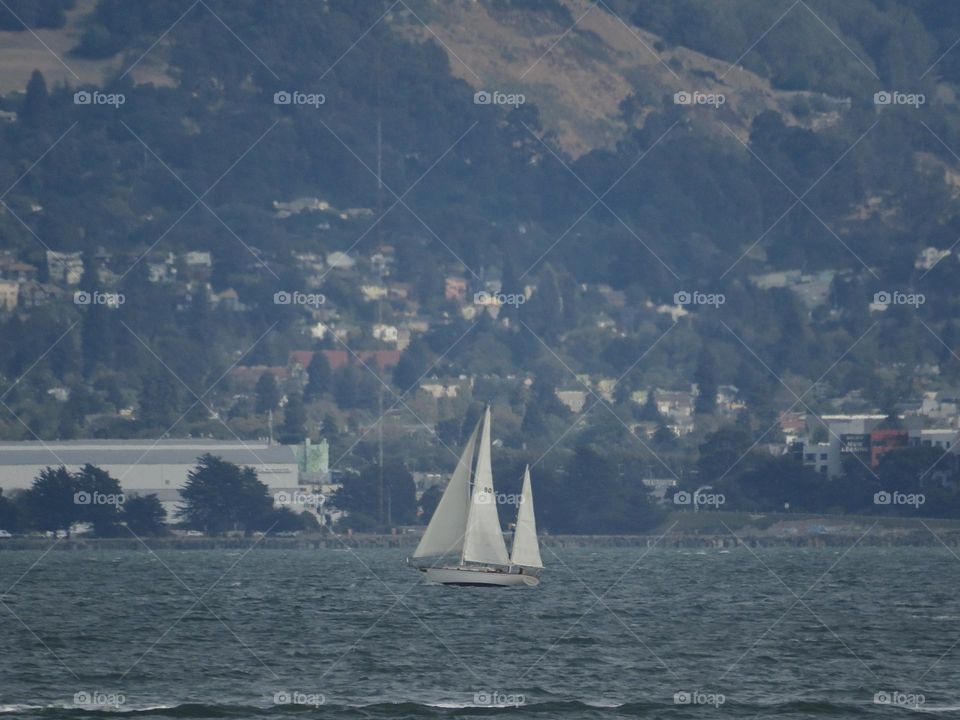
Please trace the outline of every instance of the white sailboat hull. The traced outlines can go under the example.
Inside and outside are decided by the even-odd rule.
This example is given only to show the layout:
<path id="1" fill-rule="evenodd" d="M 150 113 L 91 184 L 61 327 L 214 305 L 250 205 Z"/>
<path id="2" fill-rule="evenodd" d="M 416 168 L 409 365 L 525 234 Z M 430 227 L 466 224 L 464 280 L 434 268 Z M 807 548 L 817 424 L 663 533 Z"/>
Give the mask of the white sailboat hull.
<path id="1" fill-rule="evenodd" d="M 429 582 L 447 585 L 473 586 L 510 587 L 534 587 L 539 584 L 539 578 L 526 574 L 500 572 L 482 568 L 461 567 L 447 568 L 440 568 L 430 568 L 425 570 L 425 580 Z"/>

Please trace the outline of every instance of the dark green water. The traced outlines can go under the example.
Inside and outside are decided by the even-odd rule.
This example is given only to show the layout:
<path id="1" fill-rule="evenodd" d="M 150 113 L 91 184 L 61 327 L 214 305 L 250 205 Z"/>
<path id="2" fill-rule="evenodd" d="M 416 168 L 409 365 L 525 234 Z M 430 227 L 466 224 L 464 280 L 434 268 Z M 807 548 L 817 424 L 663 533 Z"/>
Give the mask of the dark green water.
<path id="1" fill-rule="evenodd" d="M 158 558 L 142 552 L 0 552 L 0 591 L 12 587 L 0 606 L 0 713 L 17 718 L 145 717 L 150 718 L 427 718 L 480 717 L 582 718 L 644 717 L 657 718 L 873 718 L 930 715 L 960 718 L 960 562 L 946 550 L 857 548 L 847 553 L 807 549 L 735 550 L 730 553 L 631 549 L 544 551 L 548 570 L 537 590 L 427 587 L 403 563 L 403 551 L 343 551 L 161 552 Z M 874 703 L 879 692 L 924 696 L 918 710 Z M 98 706 L 77 706 L 77 693 L 87 693 Z M 690 693 L 694 703 L 676 704 L 675 693 Z"/>

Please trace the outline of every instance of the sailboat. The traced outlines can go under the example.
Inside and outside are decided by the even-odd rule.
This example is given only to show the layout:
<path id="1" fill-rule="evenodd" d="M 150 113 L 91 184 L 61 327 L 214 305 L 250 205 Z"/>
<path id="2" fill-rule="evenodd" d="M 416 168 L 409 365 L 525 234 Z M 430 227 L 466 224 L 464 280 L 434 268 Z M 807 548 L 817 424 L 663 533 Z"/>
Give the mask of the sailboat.
<path id="1" fill-rule="evenodd" d="M 529 465 L 525 470 L 511 552 L 509 557 L 500 525 L 491 467 L 491 410 L 488 406 L 469 439 L 423 536 L 409 563 L 425 573 L 426 582 L 465 586 L 533 587 L 539 584 L 539 572 L 543 567 L 537 537 Z M 459 561 L 445 564 L 428 564 L 431 558 L 436 563 L 459 553 Z"/>

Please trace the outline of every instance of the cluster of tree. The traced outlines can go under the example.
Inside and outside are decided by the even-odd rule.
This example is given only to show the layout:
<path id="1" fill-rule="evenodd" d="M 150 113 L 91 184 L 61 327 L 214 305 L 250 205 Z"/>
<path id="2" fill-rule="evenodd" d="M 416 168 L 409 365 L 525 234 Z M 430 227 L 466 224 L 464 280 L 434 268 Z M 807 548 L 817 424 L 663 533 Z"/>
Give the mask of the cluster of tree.
<path id="1" fill-rule="evenodd" d="M 542 531 L 557 533 L 627 533 L 648 531 L 663 521 L 664 513 L 641 481 L 641 471 L 625 457 L 611 454 L 594 445 L 581 445 L 572 453 L 563 453 L 562 461 L 536 466 L 532 472 L 538 528 Z M 443 492 L 444 486 L 431 486 L 417 501 L 412 475 L 402 462 L 386 462 L 381 474 L 379 464 L 370 463 L 359 472 L 345 475 L 342 488 L 332 499 L 332 505 L 349 512 L 341 523 L 346 527 L 362 531 L 376 531 L 399 525 L 425 524 L 430 520 Z M 525 465 L 534 461 L 525 453 L 502 452 L 497 454 L 493 468 L 499 498 L 509 499 L 519 496 Z M 516 503 L 506 502 L 499 509 L 501 523 L 506 529 L 515 521 Z"/>
<path id="2" fill-rule="evenodd" d="M 0 529 L 16 532 L 45 531 L 70 533 L 75 526 L 87 524 L 92 535 L 99 537 L 114 537 L 132 533 L 138 536 L 155 536 L 168 534 L 167 513 L 155 494 L 140 495 L 123 493 L 120 482 L 101 468 L 88 464 L 73 473 L 62 466 L 43 469 L 30 488 L 7 497 L 0 492 Z M 211 535 L 233 532 L 316 530 L 318 526 L 316 518 L 308 513 L 296 513 L 285 507 L 276 508 L 267 487 L 250 467 L 241 467 L 208 454 L 200 457 L 181 492 L 183 503 L 177 514 L 178 526 L 185 529 L 199 530 Z"/>
<path id="3" fill-rule="evenodd" d="M 119 481 L 100 468 L 89 464 L 72 473 L 62 466 L 44 469 L 34 481 L 31 487 L 8 498 L 0 494 L 0 527 L 13 532 L 45 531 L 69 533 L 76 524 L 89 524 L 97 537 L 113 537 L 131 532 L 139 536 L 161 535 L 166 533 L 166 513 L 156 495 L 125 495 L 122 491 Z"/>
<path id="4" fill-rule="evenodd" d="M 189 474 L 184 488 L 180 492 L 184 503 L 177 514 L 184 527 L 212 534 L 221 534 L 232 531 L 241 531 L 248 534 L 256 531 L 269 532 L 312 530 L 318 527 L 317 519 L 309 513 L 296 513 L 285 507 L 276 508 L 267 486 L 259 480 L 254 469 L 246 466 L 242 467 L 206 453 L 198 459 L 198 464 Z"/>

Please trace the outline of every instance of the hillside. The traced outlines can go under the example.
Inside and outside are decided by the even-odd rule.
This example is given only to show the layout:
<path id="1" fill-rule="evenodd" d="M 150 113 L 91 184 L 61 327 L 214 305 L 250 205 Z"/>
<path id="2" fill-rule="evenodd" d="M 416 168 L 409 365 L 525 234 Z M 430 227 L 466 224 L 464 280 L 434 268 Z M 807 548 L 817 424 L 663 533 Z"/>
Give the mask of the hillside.
<path id="1" fill-rule="evenodd" d="M 960 384 L 960 300 L 956 295 L 960 122 L 955 99 L 960 13 L 937 3 L 673 1 L 668 3 L 490 2 L 176 2 L 153 4 L 57 1 L 38 17 L 35 32 L 81 77 L 63 84 L 63 66 L 28 32 L 0 12 L 3 38 L 25 51 L 6 69 L 0 161 L 2 280 L 18 298 L 0 314 L 0 374 L 11 388 L 0 431 L 7 438 L 179 434 L 266 436 L 270 409 L 294 436 L 333 426 L 334 448 L 369 459 L 365 434 L 379 417 L 380 392 L 412 395 L 394 408 L 390 438 L 429 466 L 460 440 L 458 420 L 488 399 L 505 407 L 508 444 L 571 451 L 580 444 L 615 446 L 634 468 L 657 466 L 651 450 L 658 414 L 642 405 L 651 392 L 692 395 L 728 387 L 732 415 L 700 402 L 680 437 L 668 429 L 658 435 L 656 454 L 690 467 L 707 435 L 730 423 L 759 436 L 805 391 L 812 411 L 879 411 Z M 331 380 L 309 384 L 299 359 L 319 350 L 339 353 Z M 557 399 L 585 387 L 616 406 L 566 406 Z M 519 107 L 476 103 L 479 90 L 524 94 Z M 77 88 L 125 100 L 113 106 L 75 103 Z M 716 106 L 676 103 L 678 91 L 723 98 Z M 917 105 L 874 102 L 875 92 L 924 97 Z M 885 294 L 925 301 L 897 306 L 875 302 Z M 482 298 L 501 293 L 514 302 L 492 309 Z M 73 301 L 80 298 L 125 297 L 109 306 Z M 631 435 L 640 426 L 651 433 L 640 446 Z M 348 358 L 375 359 L 378 372 Z"/>
<path id="2" fill-rule="evenodd" d="M 755 117 L 768 110 L 780 114 L 788 125 L 823 127 L 838 122 L 842 101 L 819 92 L 774 90 L 769 79 L 730 63 L 681 46 L 669 46 L 662 38 L 613 13 L 608 7 L 584 0 L 566 0 L 555 13 L 534 12 L 519 4 L 463 2 L 426 2 L 413 5 L 414 17 L 400 13 L 392 16 L 392 26 L 398 31 L 426 42 L 439 41 L 448 55 L 451 72 L 477 90 L 498 88 L 505 92 L 520 92 L 540 109 L 545 129 L 555 132 L 558 144 L 574 159 L 595 149 L 612 149 L 626 137 L 628 130 L 642 127 L 648 117 L 679 90 L 721 94 L 727 99 L 721 112 L 703 112 L 697 118 L 710 133 L 724 134 L 723 122 L 745 140 Z M 793 110 L 802 105 L 824 108 L 799 118 Z"/>

